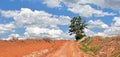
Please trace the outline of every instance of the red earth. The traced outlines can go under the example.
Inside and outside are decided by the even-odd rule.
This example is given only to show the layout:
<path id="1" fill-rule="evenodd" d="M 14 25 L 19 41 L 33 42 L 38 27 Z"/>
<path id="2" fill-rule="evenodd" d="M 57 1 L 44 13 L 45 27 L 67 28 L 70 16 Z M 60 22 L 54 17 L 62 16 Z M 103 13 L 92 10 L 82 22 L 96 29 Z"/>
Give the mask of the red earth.
<path id="1" fill-rule="evenodd" d="M 78 46 L 80 45 L 77 43 L 78 42 L 67 40 L 59 40 L 51 41 L 35 40 L 8 40 L 10 41 L 4 40 L 0 40 L 0 57 L 89 57 L 88 55 L 83 53 L 84 52 L 81 52 Z"/>

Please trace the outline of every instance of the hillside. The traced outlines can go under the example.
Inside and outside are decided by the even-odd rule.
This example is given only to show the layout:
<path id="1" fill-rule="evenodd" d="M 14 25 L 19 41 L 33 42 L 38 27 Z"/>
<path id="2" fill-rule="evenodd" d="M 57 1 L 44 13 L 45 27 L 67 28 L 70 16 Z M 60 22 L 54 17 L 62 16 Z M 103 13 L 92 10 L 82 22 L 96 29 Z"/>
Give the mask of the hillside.
<path id="1" fill-rule="evenodd" d="M 118 36 L 110 38 L 106 38 L 99 36 L 93 36 L 95 37 L 88 38 L 85 40 L 81 42 L 78 42 L 70 40 L 53 40 L 55 41 L 47 39 L 43 40 L 34 39 L 20 40 L 0 40 L 0 57 L 120 57 L 120 37 Z"/>

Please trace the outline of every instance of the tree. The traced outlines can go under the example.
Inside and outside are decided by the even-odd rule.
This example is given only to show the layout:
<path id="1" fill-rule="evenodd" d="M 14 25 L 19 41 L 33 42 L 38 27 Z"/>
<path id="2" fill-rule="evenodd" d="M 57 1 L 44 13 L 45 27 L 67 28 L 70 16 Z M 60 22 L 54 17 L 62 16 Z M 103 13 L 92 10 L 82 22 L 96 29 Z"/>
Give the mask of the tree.
<path id="1" fill-rule="evenodd" d="M 75 34 L 76 41 L 77 40 L 78 40 L 84 37 L 85 36 L 86 36 L 84 32 L 84 29 L 88 27 L 86 27 L 87 25 L 85 22 L 85 20 L 81 20 L 83 19 L 79 16 L 77 17 L 73 17 L 75 18 L 71 19 L 70 23 L 71 21 L 71 23 L 69 27 L 70 28 L 69 31 L 70 35 Z"/>

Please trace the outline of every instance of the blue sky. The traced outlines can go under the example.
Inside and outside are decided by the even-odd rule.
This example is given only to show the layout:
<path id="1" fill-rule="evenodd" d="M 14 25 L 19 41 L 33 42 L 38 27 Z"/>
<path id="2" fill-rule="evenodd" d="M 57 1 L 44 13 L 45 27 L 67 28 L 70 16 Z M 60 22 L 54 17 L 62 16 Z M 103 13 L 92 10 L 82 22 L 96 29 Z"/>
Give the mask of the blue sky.
<path id="1" fill-rule="evenodd" d="M 57 39 L 72 39 L 74 38 L 74 34 L 73 36 L 69 36 L 68 31 L 68 27 L 70 24 L 69 20 L 76 16 L 81 16 L 84 20 L 85 18 L 87 25 L 88 23 L 88 29 L 85 29 L 85 32 L 87 36 L 93 36 L 97 35 L 104 36 L 112 36 L 119 35 L 120 33 L 120 7 L 118 2 L 120 2 L 119 0 L 113 1 L 115 0 L 102 0 L 98 1 L 94 0 L 1 0 L 0 3 L 0 38 L 4 38 L 7 39 L 12 37 L 14 37 L 12 36 L 21 38 L 28 37 L 41 37 L 39 38 L 45 37 L 49 37 Z"/>

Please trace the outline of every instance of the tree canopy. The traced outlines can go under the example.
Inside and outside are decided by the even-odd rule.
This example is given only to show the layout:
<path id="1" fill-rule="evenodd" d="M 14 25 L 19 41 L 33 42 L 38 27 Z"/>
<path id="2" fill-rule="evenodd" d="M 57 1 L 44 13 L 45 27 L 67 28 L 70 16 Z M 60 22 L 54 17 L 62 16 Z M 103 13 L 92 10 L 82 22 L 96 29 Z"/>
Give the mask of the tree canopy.
<path id="1" fill-rule="evenodd" d="M 71 22 L 70 26 L 68 27 L 70 28 L 69 31 L 70 35 L 75 34 L 76 41 L 77 40 L 78 40 L 85 36 L 86 36 L 84 32 L 84 29 L 88 27 L 85 27 L 88 25 L 84 22 L 86 21 L 82 19 L 81 16 L 76 17 L 72 18 L 70 22 Z"/>

